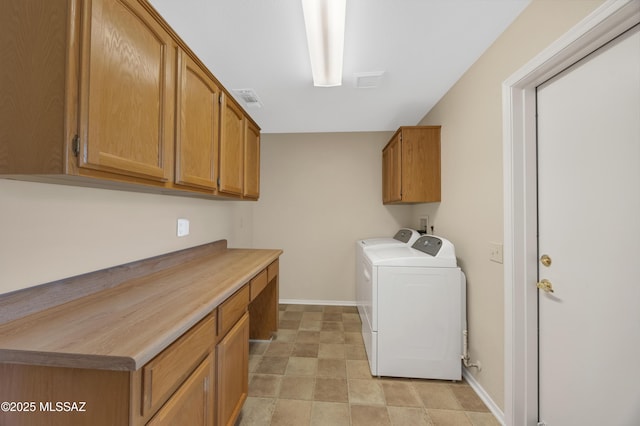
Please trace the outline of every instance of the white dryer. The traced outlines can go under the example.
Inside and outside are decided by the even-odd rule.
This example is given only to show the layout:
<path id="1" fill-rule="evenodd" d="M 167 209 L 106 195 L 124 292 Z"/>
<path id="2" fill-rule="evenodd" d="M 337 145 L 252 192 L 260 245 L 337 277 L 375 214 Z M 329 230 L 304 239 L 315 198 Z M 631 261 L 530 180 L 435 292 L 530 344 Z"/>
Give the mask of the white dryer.
<path id="1" fill-rule="evenodd" d="M 358 240 L 356 243 L 356 303 L 361 320 L 364 324 L 367 314 L 364 304 L 370 297 L 366 295 L 371 291 L 367 287 L 367 282 L 363 280 L 364 277 L 362 269 L 364 266 L 364 252 L 370 250 L 391 247 L 404 247 L 411 246 L 421 235 L 418 231 L 407 228 L 400 228 L 393 237 L 381 237 Z"/>
<path id="2" fill-rule="evenodd" d="M 367 299 L 363 304 L 366 314 L 361 328 L 372 375 L 381 376 L 460 380 L 462 371 L 461 363 L 463 331 L 466 327 L 466 284 L 464 275 L 457 265 L 454 246 L 446 239 L 430 235 L 420 237 L 411 247 L 389 247 L 364 251 L 362 277 L 367 289 Z"/>

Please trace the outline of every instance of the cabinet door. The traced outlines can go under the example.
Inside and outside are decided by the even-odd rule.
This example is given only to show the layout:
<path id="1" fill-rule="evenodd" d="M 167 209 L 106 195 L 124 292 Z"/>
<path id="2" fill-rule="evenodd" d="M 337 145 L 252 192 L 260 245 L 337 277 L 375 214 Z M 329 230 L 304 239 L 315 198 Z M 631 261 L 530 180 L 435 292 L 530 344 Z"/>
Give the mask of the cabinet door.
<path id="1" fill-rule="evenodd" d="M 171 172 L 173 141 L 173 112 L 175 51 L 171 37 L 137 0 L 93 0 L 85 2 L 83 12 L 80 90 L 80 167 L 100 170 L 166 182 Z"/>
<path id="2" fill-rule="evenodd" d="M 224 426 L 233 425 L 239 414 L 248 392 L 248 368 L 249 346 L 249 316 L 247 312 L 242 317 L 220 342 L 217 347 L 217 402 L 218 426 Z"/>
<path id="3" fill-rule="evenodd" d="M 213 355 L 209 355 L 166 403 L 147 424 L 147 426 L 167 426 L 180 425 L 209 426 L 214 424 L 213 401 Z"/>
<path id="4" fill-rule="evenodd" d="M 401 150 L 401 167 L 402 201 L 411 203 L 418 202 L 429 202 L 440 201 L 441 197 L 440 162 L 440 126 L 420 126 L 416 127 L 408 126 L 402 129 Z"/>
<path id="5" fill-rule="evenodd" d="M 217 167 L 218 127 L 219 120 L 218 109 L 218 100 L 221 92 L 219 88 L 193 59 L 183 51 L 178 52 L 178 83 L 176 111 L 176 183 L 216 191 Z"/>
<path id="6" fill-rule="evenodd" d="M 243 169 L 244 157 L 243 153 L 244 145 L 244 115 L 240 107 L 231 99 L 223 95 L 221 118 L 219 165 L 220 174 L 219 179 L 219 192 L 241 196 L 243 192 Z"/>
<path id="7" fill-rule="evenodd" d="M 391 183 L 391 175 L 390 177 L 391 169 L 391 150 L 387 147 L 383 150 L 382 157 L 382 183 L 383 199 L 383 203 L 386 203 L 390 201 Z"/>
<path id="8" fill-rule="evenodd" d="M 244 156 L 245 160 L 244 167 L 244 189 L 243 193 L 244 197 L 256 199 L 259 197 L 260 175 L 260 132 L 259 128 L 249 121 L 245 119 L 246 124 L 245 131 L 245 135 Z"/>
<path id="9" fill-rule="evenodd" d="M 76 68 L 75 55 L 69 54 L 70 46 L 77 45 L 78 40 L 75 31 L 69 30 L 75 26 L 74 1 L 48 1 L 2 0 L 0 4 L 0 174 L 29 174 L 56 175 L 64 172 L 66 160 L 66 141 L 70 142 L 76 132 L 76 120 L 65 120 L 65 114 L 75 107 L 76 86 L 67 83 L 68 79 L 77 78 L 74 73 Z"/>
<path id="10" fill-rule="evenodd" d="M 401 134 L 398 132 L 383 151 L 383 203 L 402 201 L 402 182 L 401 178 L 402 174 L 401 139 Z"/>

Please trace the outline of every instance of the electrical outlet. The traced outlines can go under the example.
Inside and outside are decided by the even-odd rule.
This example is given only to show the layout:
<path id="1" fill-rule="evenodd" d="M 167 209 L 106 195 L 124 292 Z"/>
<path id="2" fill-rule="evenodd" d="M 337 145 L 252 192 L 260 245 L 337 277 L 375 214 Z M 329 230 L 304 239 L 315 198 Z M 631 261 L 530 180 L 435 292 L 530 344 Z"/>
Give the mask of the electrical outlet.
<path id="1" fill-rule="evenodd" d="M 503 243 L 489 242 L 489 260 L 498 263 L 502 264 L 503 262 Z"/>
<path id="2" fill-rule="evenodd" d="M 180 218 L 178 219 L 177 220 L 177 237 L 181 237 L 189 235 L 189 220 L 187 219 Z"/>
<path id="3" fill-rule="evenodd" d="M 428 231 L 429 221 L 429 217 L 427 216 L 420 216 L 419 219 L 419 223 L 418 230 L 427 232 Z"/>

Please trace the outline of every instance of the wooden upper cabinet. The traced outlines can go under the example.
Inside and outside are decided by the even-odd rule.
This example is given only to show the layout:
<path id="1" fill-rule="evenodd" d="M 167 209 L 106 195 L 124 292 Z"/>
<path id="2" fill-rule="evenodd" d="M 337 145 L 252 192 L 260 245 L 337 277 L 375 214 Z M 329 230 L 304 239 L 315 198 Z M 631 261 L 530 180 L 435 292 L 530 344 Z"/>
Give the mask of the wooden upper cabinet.
<path id="1" fill-rule="evenodd" d="M 383 150 L 383 203 L 414 203 L 433 202 L 441 200 L 440 138 L 440 126 L 413 126 L 409 127 L 401 127 L 395 134 Z"/>
<path id="2" fill-rule="evenodd" d="M 216 192 L 218 158 L 219 114 L 219 99 L 222 91 L 200 66 L 187 54 L 179 49 L 178 56 L 176 123 L 176 183 Z"/>
<path id="3" fill-rule="evenodd" d="M 402 197 L 401 190 L 401 139 L 399 133 L 396 133 L 393 138 L 388 144 L 383 151 L 383 202 L 386 203 L 401 201 Z"/>
<path id="4" fill-rule="evenodd" d="M 73 108 L 78 83 L 66 75 L 77 69 L 74 52 L 69 53 L 71 44 L 77 45 L 77 32 L 68 29 L 78 22 L 73 11 L 78 5 L 66 0 L 30 2 L 22 0 L 1 0 L 0 5 L 0 67 L 2 74 L 0 81 L 0 174 L 17 176 L 41 174 L 58 175 L 66 172 L 67 147 L 76 132 L 77 121 Z"/>
<path id="5" fill-rule="evenodd" d="M 247 119 L 245 119 L 246 127 L 245 126 L 244 163 L 244 189 L 243 194 L 244 198 L 258 199 L 260 190 L 260 129 Z"/>
<path id="6" fill-rule="evenodd" d="M 191 194 L 256 199 L 259 194 L 259 128 L 146 0 L 48 0 L 44 1 L 2 0 L 0 4 L 0 109 L 0 178 L 4 178 L 162 193 L 180 190 L 183 195 Z"/>
<path id="7" fill-rule="evenodd" d="M 80 145 L 79 166 L 161 181 L 167 181 L 172 173 L 174 72 L 175 62 L 175 44 L 171 36 L 137 0 L 93 0 L 84 2 L 82 31 L 79 105 L 80 125 Z"/>
<path id="8" fill-rule="evenodd" d="M 219 158 L 219 192 L 229 194 L 240 196 L 243 194 L 243 183 L 244 173 L 243 169 L 244 161 L 244 114 L 241 108 L 228 96 L 224 95 L 221 110 L 221 124 Z"/>

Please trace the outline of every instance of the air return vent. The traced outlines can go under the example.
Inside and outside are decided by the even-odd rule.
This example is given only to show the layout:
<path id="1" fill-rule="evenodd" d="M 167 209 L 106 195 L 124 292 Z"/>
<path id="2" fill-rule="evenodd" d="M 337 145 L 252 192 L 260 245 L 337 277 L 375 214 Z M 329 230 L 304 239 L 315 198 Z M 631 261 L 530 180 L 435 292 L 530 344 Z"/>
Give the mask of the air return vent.
<path id="1" fill-rule="evenodd" d="M 252 108 L 261 108 L 263 104 L 253 89 L 232 89 L 233 93 L 240 99 L 244 102 L 247 107 Z"/>

